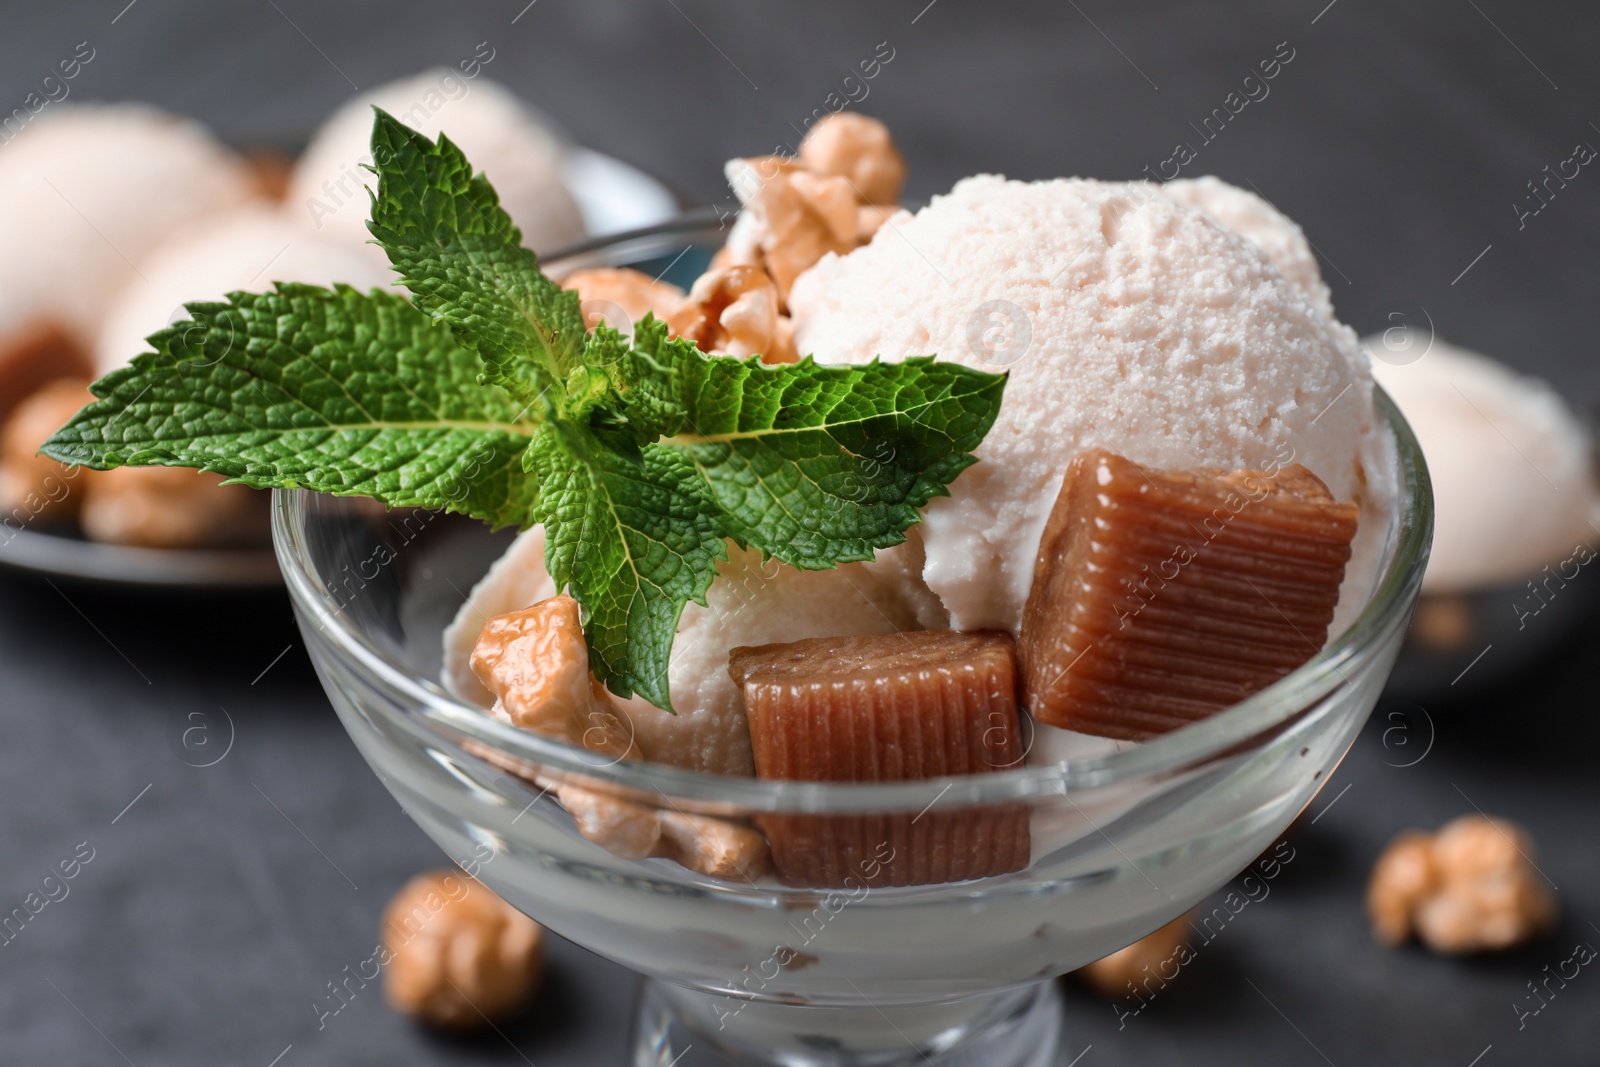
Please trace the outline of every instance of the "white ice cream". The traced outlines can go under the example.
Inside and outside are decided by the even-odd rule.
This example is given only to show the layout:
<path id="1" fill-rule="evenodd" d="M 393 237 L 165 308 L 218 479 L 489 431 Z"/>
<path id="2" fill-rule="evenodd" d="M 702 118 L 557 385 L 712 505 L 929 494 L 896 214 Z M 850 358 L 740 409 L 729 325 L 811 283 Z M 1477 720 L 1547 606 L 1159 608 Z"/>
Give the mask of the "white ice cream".
<path id="1" fill-rule="evenodd" d="M 542 252 L 583 236 L 584 228 L 578 207 L 563 183 L 564 146 L 545 120 L 505 88 L 483 77 L 468 79 L 451 70 L 437 68 L 359 95 L 339 108 L 318 131 L 295 168 L 287 206 L 304 225 L 356 247 L 379 264 L 387 263 L 381 251 L 368 243 L 369 188 L 376 188 L 376 177 L 360 165 L 372 163 L 370 146 L 374 105 L 433 139 L 443 130 L 493 184 L 503 206 L 521 230 L 524 244 Z"/>
<path id="2" fill-rule="evenodd" d="M 1268 202 L 1257 195 L 1208 175 L 1197 179 L 1178 179 L 1157 186 L 1161 193 L 1171 199 L 1204 212 L 1219 224 L 1257 245 L 1285 277 L 1309 299 L 1311 303 L 1331 319 L 1333 308 L 1330 291 L 1323 279 L 1313 250 L 1300 227 Z"/>
<path id="3" fill-rule="evenodd" d="M 293 281 L 328 286 L 340 281 L 363 291 L 376 287 L 388 288 L 394 280 L 394 272 L 344 243 L 295 224 L 278 205 L 253 204 L 184 230 L 146 257 L 141 266 L 143 281 L 125 288 L 110 305 L 93 349 L 100 374 L 122 365 L 148 349 L 145 337 L 188 315 L 183 306 L 187 302 L 222 300 L 229 291 L 268 291 L 275 281 Z"/>
<path id="4" fill-rule="evenodd" d="M 921 628 L 917 611 L 938 612 L 930 598 L 902 597 L 895 578 L 917 571 L 917 545 L 913 541 L 882 554 L 878 567 L 852 564 L 826 571 L 798 571 L 730 546 L 730 561 L 720 567 L 704 607 L 691 603 L 685 607 L 669 665 L 669 685 L 676 716 L 666 713 L 637 698 L 621 702 L 645 758 L 708 773 L 751 775 L 754 771 L 741 694 L 726 670 L 732 647 L 855 634 L 884 634 Z M 487 618 L 526 607 L 557 592 L 543 565 L 543 529 L 536 528 L 523 534 L 475 587 L 445 634 L 444 683 L 458 697 L 488 707 L 491 697 L 471 673 L 470 652 Z"/>
<path id="5" fill-rule="evenodd" d="M 1372 365 L 1375 378 L 1400 406 L 1422 446 L 1433 483 L 1436 519 L 1432 553 L 1423 589 L 1443 594 L 1521 580 L 1570 556 L 1578 543 L 1593 545 L 1600 536 L 1593 524 L 1599 495 L 1593 469 L 1592 447 L 1588 434 L 1557 393 L 1544 381 L 1523 375 L 1487 357 L 1433 339 L 1421 357 L 1403 364 L 1389 362 L 1382 336 L 1367 341 L 1377 356 Z M 1415 351 L 1403 350 L 1398 357 L 1412 359 Z"/>
<path id="6" fill-rule="evenodd" d="M 68 105 L 52 106 L 0 153 L 0 336 L 21 328 L 37 316 L 53 317 L 88 346 L 93 344 L 108 306 L 122 289 L 145 286 L 144 259 L 174 231 L 195 221 L 238 206 L 256 194 L 255 180 L 246 165 L 194 122 L 139 105 Z"/>
<path id="7" fill-rule="evenodd" d="M 1367 360 L 1353 332 L 1333 321 L 1319 302 L 1285 277 L 1258 245 L 1147 184 L 1069 180 L 1029 183 L 982 175 L 962 182 L 914 217 L 901 215 L 848 257 L 828 256 L 796 282 L 791 298 L 798 348 L 822 361 L 855 362 L 925 353 L 990 370 L 1000 358 L 1011 375 L 998 421 L 976 453 L 982 459 L 925 509 L 926 581 L 960 629 L 1018 629 L 1042 527 L 1071 456 L 1092 445 L 1116 449 L 1136 462 L 1171 468 L 1211 466 L 1229 469 L 1303 463 L 1339 497 L 1363 506 L 1356 563 L 1375 557 L 1395 504 L 1391 438 L 1375 410 Z M 1369 591 L 1370 567 L 1354 565 L 1334 633 Z"/>

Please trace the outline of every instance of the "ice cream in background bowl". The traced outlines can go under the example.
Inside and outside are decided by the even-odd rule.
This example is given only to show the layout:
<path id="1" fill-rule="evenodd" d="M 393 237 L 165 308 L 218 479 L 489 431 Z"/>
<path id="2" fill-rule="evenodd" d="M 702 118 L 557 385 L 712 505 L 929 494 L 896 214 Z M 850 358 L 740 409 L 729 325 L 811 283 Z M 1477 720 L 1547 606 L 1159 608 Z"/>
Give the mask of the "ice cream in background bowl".
<path id="1" fill-rule="evenodd" d="M 1589 578 L 1590 564 L 1600 553 L 1600 492 L 1591 430 L 1549 383 L 1522 373 L 1489 356 L 1447 343 L 1428 327 L 1408 321 L 1366 339 L 1376 380 L 1389 392 L 1414 427 L 1428 461 L 1438 508 L 1433 550 L 1413 628 L 1390 685 L 1395 695 L 1430 702 L 1482 692 L 1482 687 L 1510 681 L 1544 657 L 1557 654 L 1565 638 L 1591 623 L 1600 605 L 1600 586 Z"/>
<path id="2" fill-rule="evenodd" d="M 94 345 L 94 359 L 100 375 L 125 364 L 147 347 L 145 338 L 189 316 L 183 304 L 200 300 L 220 301 L 230 292 L 264 287 L 273 281 L 288 280 L 327 286 L 341 283 L 362 290 L 390 287 L 393 275 L 386 264 L 377 265 L 363 252 L 325 233 L 300 225 L 287 205 L 257 202 L 210 218 L 198 225 L 178 230 L 142 261 L 143 284 L 127 287 L 108 306 Z"/>
<path id="3" fill-rule="evenodd" d="M 1420 353 L 1409 349 L 1392 358 L 1381 335 L 1367 341 L 1376 353 L 1372 372 L 1412 422 L 1428 460 L 1436 498 L 1437 526 L 1423 592 L 1447 594 L 1517 583 L 1565 560 L 1580 543 L 1600 544 L 1595 525 L 1600 496 L 1595 477 L 1593 445 L 1587 428 L 1548 383 L 1519 373 L 1489 357 L 1428 337 Z"/>

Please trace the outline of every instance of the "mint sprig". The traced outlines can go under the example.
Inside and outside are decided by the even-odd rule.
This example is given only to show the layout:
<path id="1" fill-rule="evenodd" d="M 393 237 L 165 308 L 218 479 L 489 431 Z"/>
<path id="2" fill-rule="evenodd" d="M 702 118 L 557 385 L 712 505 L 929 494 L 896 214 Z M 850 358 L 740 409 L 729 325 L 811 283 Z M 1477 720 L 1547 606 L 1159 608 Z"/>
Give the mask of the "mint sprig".
<path id="1" fill-rule="evenodd" d="M 304 488 L 461 512 L 497 525 L 545 525 L 549 571 L 583 605 L 592 668 L 611 690 L 671 710 L 666 671 L 679 616 L 688 601 L 703 603 L 729 539 L 798 568 L 829 568 L 901 542 L 923 506 L 965 468 L 997 415 L 1005 379 L 927 357 L 844 367 L 708 356 L 647 316 L 630 339 L 603 325 L 585 333 L 578 299 L 542 274 L 488 182 L 444 135 L 434 143 L 378 110 L 372 140 L 379 182 L 369 227 L 414 297 L 282 283 L 269 293 L 187 305 L 191 318 L 150 337 L 152 349 L 93 385 L 96 398 L 41 449 L 57 460 L 98 469 L 145 464 L 197 467 L 255 487 Z"/>
<path id="2" fill-rule="evenodd" d="M 501 388 L 478 382 L 484 368 L 476 353 L 398 294 L 281 283 L 269 294 L 232 293 L 226 303 L 188 303 L 190 317 L 148 338 L 154 349 L 92 384 L 97 398 L 43 445 L 42 452 L 62 462 L 98 469 L 144 465 L 194 467 L 258 488 L 301 488 L 337 494 L 373 496 L 393 506 L 449 507 L 498 525 L 525 525 L 538 490 L 521 471 L 520 458 L 537 428 Z"/>

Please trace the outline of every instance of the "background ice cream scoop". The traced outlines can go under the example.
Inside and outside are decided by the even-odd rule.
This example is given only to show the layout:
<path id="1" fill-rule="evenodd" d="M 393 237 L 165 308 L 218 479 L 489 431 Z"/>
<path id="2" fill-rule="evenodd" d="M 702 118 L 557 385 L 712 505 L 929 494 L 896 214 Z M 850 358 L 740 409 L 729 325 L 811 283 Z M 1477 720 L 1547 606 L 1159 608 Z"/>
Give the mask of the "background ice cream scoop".
<path id="1" fill-rule="evenodd" d="M 1433 339 L 1419 358 L 1408 353 L 1404 363 L 1387 360 L 1382 336 L 1367 341 L 1379 357 L 1372 362 L 1374 377 L 1395 400 L 1415 430 L 1427 461 L 1435 495 L 1436 524 L 1431 557 L 1423 582 L 1428 593 L 1455 593 L 1521 580 L 1571 557 L 1577 545 L 1600 545 L 1594 514 L 1599 497 L 1589 434 L 1548 383 L 1518 373 L 1488 357 Z"/>
<path id="2" fill-rule="evenodd" d="M 94 347 L 99 374 L 117 368 L 148 348 L 145 338 L 175 321 L 187 318 L 184 303 L 223 299 L 229 291 L 265 291 L 276 281 L 290 281 L 329 286 L 338 281 L 362 290 L 390 287 L 394 277 L 386 262 L 376 263 L 360 250 L 327 235 L 295 224 L 278 205 L 253 204 L 182 231 L 147 257 L 141 265 L 144 283 L 126 288 L 111 302 Z"/>
<path id="3" fill-rule="evenodd" d="M 484 77 L 469 78 L 443 67 L 383 85 L 346 102 L 320 127 L 295 169 L 287 204 L 310 227 L 356 247 L 379 264 L 387 266 L 383 251 L 368 244 L 369 188 L 375 188 L 376 177 L 360 165 L 371 162 L 372 107 L 380 107 L 432 139 L 444 130 L 494 185 L 502 205 L 522 231 L 523 243 L 539 252 L 583 236 L 585 227 L 577 205 L 563 182 L 563 143 L 547 122 L 509 91 Z"/>
<path id="4" fill-rule="evenodd" d="M 66 105 L 48 109 L 0 155 L 0 336 L 16 331 L 38 316 L 57 320 L 85 346 L 92 345 L 110 302 L 122 288 L 144 284 L 143 260 L 175 230 L 199 219 L 236 207 L 256 195 L 255 181 L 247 166 L 194 122 L 141 105 Z"/>

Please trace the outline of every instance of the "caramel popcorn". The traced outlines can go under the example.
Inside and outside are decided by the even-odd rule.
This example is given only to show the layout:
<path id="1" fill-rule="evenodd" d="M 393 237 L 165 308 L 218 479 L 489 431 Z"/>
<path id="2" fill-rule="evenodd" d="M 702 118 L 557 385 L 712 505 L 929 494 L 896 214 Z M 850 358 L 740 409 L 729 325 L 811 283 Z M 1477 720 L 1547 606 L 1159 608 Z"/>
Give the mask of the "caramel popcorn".
<path id="1" fill-rule="evenodd" d="M 658 812 L 665 849 L 661 854 L 687 868 L 712 877 L 752 881 L 771 870 L 770 850 L 766 838 L 753 828 L 718 818 L 673 811 Z"/>
<path id="2" fill-rule="evenodd" d="M 1409 831 L 1394 839 L 1375 865 L 1367 892 L 1367 906 L 1376 937 L 1385 944 L 1397 945 L 1414 934 L 1437 953 L 1456 954 L 1509 948 L 1549 928 L 1555 920 L 1555 898 L 1533 862 L 1534 844 L 1523 829 L 1505 820 L 1471 815 L 1458 818 L 1433 835 Z"/>
<path id="3" fill-rule="evenodd" d="M 684 301 L 684 294 L 674 286 L 651 278 L 639 271 L 623 268 L 595 268 L 576 271 L 561 281 L 562 288 L 577 291 L 580 297 L 586 327 L 592 329 L 602 320 L 623 333 L 631 333 L 633 325 L 649 314 L 662 321 L 667 321 Z"/>
<path id="4" fill-rule="evenodd" d="M 666 858 L 696 872 L 718 878 L 752 881 L 770 869 L 770 852 L 765 837 L 753 828 L 718 818 L 658 809 L 564 782 L 551 788 L 561 805 L 572 815 L 580 834 L 620 858 L 632 861 L 653 857 Z"/>
<path id="5" fill-rule="evenodd" d="M 240 485 L 222 485 L 223 476 L 176 467 L 123 467 L 96 473 L 86 490 L 80 520 L 84 533 L 93 540 L 154 548 L 191 548 L 257 540 L 265 535 L 267 495 Z"/>
<path id="6" fill-rule="evenodd" d="M 721 264 L 762 267 L 774 281 L 781 307 L 785 306 L 794 279 L 830 252 L 843 254 L 869 240 L 897 203 L 905 174 L 905 164 L 881 122 L 858 115 L 841 112 L 819 122 L 806 137 L 795 160 L 774 156 L 732 160 L 726 167 L 728 181 L 745 208 L 728 239 Z"/>
<path id="7" fill-rule="evenodd" d="M 1081 968 L 1075 972 L 1089 987 L 1106 996 L 1120 996 L 1125 994 L 1130 983 L 1135 983 L 1153 973 L 1159 974 L 1163 965 L 1175 960 L 1181 964 L 1192 957 L 1192 952 L 1186 948 L 1191 912 L 1185 914 L 1129 945 Z"/>
<path id="8" fill-rule="evenodd" d="M 882 121 L 853 112 L 843 111 L 826 117 L 813 126 L 800 145 L 798 160 L 802 166 L 817 173 L 844 177 L 864 203 L 883 206 L 898 204 L 906 173 L 906 164 Z"/>
<path id="9" fill-rule="evenodd" d="M 692 341 L 705 352 L 743 357 L 760 353 L 767 362 L 794 362 L 792 325 L 778 312 L 778 296 L 772 280 L 762 269 L 749 266 L 732 266 L 707 272 L 698 279 L 685 300 L 667 322 L 674 335 Z"/>
<path id="10" fill-rule="evenodd" d="M 560 784 L 553 790 L 562 807 L 572 816 L 581 835 L 622 859 L 636 861 L 658 854 L 661 844 L 661 824 L 656 811 L 644 805 L 611 797 L 587 788 L 569 784 Z"/>
<path id="11" fill-rule="evenodd" d="M 0 512 L 20 523 L 37 519 L 49 521 L 73 516 L 81 505 L 86 478 L 82 469 L 68 467 L 36 452 L 40 445 L 93 398 L 84 380 L 64 379 L 48 385 L 19 404 L 0 432 Z"/>
<path id="12" fill-rule="evenodd" d="M 401 888 L 385 911 L 382 928 L 386 962 L 385 997 L 392 1007 L 437 1027 L 459 1030 L 479 1028 L 499 1020 L 528 1001 L 538 987 L 542 970 L 544 929 L 476 881 L 457 871 L 441 870 L 418 875 Z"/>
<path id="13" fill-rule="evenodd" d="M 760 161 L 736 160 L 728 165 L 729 181 L 740 192 L 746 206 L 727 241 L 732 263 L 761 267 L 774 279 L 780 300 L 785 301 L 796 277 L 830 252 L 846 253 L 856 246 L 857 201 L 845 178 L 804 175 L 792 169 L 779 170 L 769 178 L 761 179 L 755 165 Z"/>
<path id="14" fill-rule="evenodd" d="M 484 626 L 471 655 L 471 668 L 496 699 L 494 713 L 510 723 L 616 759 L 639 758 L 630 729 L 612 703 L 608 693 L 591 677 L 578 602 L 564 593 L 521 611 L 493 617 Z"/>

